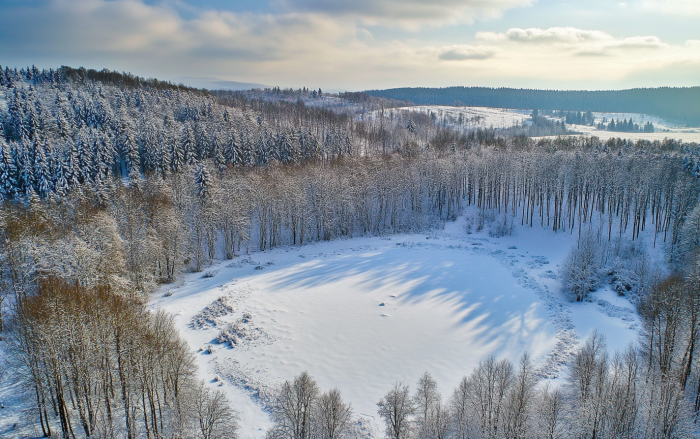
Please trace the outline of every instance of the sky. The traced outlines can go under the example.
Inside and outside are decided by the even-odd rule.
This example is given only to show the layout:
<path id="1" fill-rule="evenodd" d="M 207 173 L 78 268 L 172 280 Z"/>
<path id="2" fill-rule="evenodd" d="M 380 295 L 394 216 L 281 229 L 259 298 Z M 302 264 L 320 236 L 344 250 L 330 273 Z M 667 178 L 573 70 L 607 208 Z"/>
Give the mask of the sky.
<path id="1" fill-rule="evenodd" d="M 629 0 L 625 2 L 602 0 L 113 0 L 1 0 L 0 5 L 0 64 L 14 68 L 34 64 L 40 68 L 67 66 L 116 70 L 205 88 L 232 81 L 270 86 L 322 88 L 327 91 L 354 91 L 380 88 L 411 87 L 478 86 L 557 89 L 620 89 L 640 87 L 700 86 L 700 0 Z"/>

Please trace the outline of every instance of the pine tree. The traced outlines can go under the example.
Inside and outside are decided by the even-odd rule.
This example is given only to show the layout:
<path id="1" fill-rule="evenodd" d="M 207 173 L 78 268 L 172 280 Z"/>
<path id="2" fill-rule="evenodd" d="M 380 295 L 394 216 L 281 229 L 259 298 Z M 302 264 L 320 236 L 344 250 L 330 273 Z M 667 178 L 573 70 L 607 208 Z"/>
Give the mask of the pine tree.
<path id="1" fill-rule="evenodd" d="M 46 154 L 46 150 L 48 149 L 48 145 L 46 141 L 42 142 L 37 142 L 35 146 L 34 171 L 34 179 L 35 183 L 34 187 L 36 192 L 40 198 L 44 198 L 49 194 L 51 186 L 48 166 Z"/>
<path id="2" fill-rule="evenodd" d="M 204 163 L 200 162 L 197 166 L 195 173 L 194 180 L 195 185 L 197 194 L 200 198 L 205 199 L 211 198 L 212 194 L 211 192 L 212 184 L 211 177 Z"/>
<path id="3" fill-rule="evenodd" d="M 24 122 L 25 116 L 22 104 L 22 98 L 18 88 L 14 88 L 12 97 L 10 100 L 8 108 L 10 130 L 12 134 L 12 138 L 18 141 L 22 139 L 29 138 L 29 134 L 26 130 Z"/>
<path id="4" fill-rule="evenodd" d="M 195 127 L 195 139 L 196 159 L 201 162 L 209 156 L 210 148 L 210 141 L 208 131 L 203 124 L 197 124 Z"/>
<path id="5" fill-rule="evenodd" d="M 155 171 L 157 164 L 157 152 L 158 136 L 157 129 L 153 121 L 149 118 L 147 119 L 142 119 L 140 126 L 139 139 L 140 159 L 141 167 L 145 173 Z"/>
<path id="6" fill-rule="evenodd" d="M 36 97 L 35 90 L 31 87 L 30 87 L 26 97 L 24 111 L 24 125 L 27 133 L 27 137 L 31 139 L 40 139 L 42 132 L 41 115 L 40 104 Z"/>
<path id="7" fill-rule="evenodd" d="M 74 172 L 80 184 L 85 184 L 91 181 L 94 174 L 93 166 L 92 147 L 92 133 L 83 127 L 79 132 L 76 141 L 74 142 L 75 152 Z"/>
<path id="8" fill-rule="evenodd" d="M 76 141 L 71 141 L 69 140 L 66 146 L 64 174 L 69 187 L 76 187 L 80 185 L 80 181 L 79 154 Z"/>
<path id="9" fill-rule="evenodd" d="M 180 142 L 182 154 L 184 159 L 184 163 L 188 165 L 192 165 L 195 163 L 196 159 L 195 142 L 194 135 L 188 123 L 185 123 L 180 137 Z"/>
<path id="10" fill-rule="evenodd" d="M 67 175 L 70 173 L 69 168 L 70 165 L 68 161 L 60 161 L 55 168 L 54 174 L 52 178 L 54 189 L 55 194 L 59 197 L 64 197 L 68 193 L 69 189 L 69 184 Z"/>
<path id="11" fill-rule="evenodd" d="M 14 198 L 16 186 L 16 178 L 15 180 L 16 170 L 13 161 L 11 157 L 9 145 L 0 137 L 0 196 L 5 199 L 9 199 Z"/>
<path id="12" fill-rule="evenodd" d="M 219 133 L 215 132 L 212 136 L 210 144 L 210 149 L 209 156 L 213 159 L 216 166 L 219 170 L 223 170 L 225 166 L 225 160 L 223 152 L 224 150 L 224 143 L 222 138 Z"/>
<path id="13" fill-rule="evenodd" d="M 18 193 L 22 193 L 28 196 L 33 190 L 34 185 L 33 162 L 30 158 L 28 140 L 25 139 L 17 144 L 17 148 L 15 150 L 15 155 L 13 158 L 14 165 L 17 170 L 18 175 L 17 182 Z"/>
<path id="14" fill-rule="evenodd" d="M 232 128 L 229 132 L 228 138 L 224 147 L 224 159 L 227 164 L 234 165 L 238 165 L 242 163 L 242 156 L 240 148 L 240 144 L 238 138 L 238 134 L 235 128 Z"/>
<path id="15" fill-rule="evenodd" d="M 267 141 L 264 134 L 262 132 L 259 136 L 255 153 L 256 164 L 259 166 L 264 166 L 268 164 L 268 148 Z"/>
<path id="16" fill-rule="evenodd" d="M 138 146 L 135 140 L 135 135 L 133 126 L 131 122 L 128 118 L 124 117 L 120 125 L 121 129 L 117 141 L 118 149 L 118 153 L 123 164 L 122 175 L 128 175 L 132 168 L 140 169 L 140 159 L 138 150 Z"/>

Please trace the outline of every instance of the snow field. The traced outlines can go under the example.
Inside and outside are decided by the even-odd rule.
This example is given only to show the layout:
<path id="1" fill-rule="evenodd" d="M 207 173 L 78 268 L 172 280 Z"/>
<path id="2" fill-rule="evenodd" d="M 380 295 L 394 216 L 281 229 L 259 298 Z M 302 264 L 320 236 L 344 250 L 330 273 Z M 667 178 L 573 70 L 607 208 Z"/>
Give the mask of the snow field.
<path id="1" fill-rule="evenodd" d="M 637 339 L 639 320 L 630 302 L 605 288 L 594 294 L 592 302 L 573 304 L 563 298 L 557 278 L 558 267 L 576 241 L 575 235 L 555 233 L 540 227 L 516 226 L 513 236 L 493 238 L 485 231 L 467 235 L 463 217 L 439 232 L 383 238 L 362 238 L 278 249 L 218 264 L 204 278 L 202 273 L 188 274 L 182 287 L 171 288 L 172 296 L 162 297 L 167 287 L 153 298 L 151 308 L 161 308 L 175 315 L 176 325 L 195 353 L 202 377 L 227 394 L 235 409 L 240 411 L 241 437 L 260 438 L 270 425 L 265 409 L 277 385 L 307 370 L 324 391 L 338 387 L 371 438 L 381 429 L 375 405 L 397 380 L 413 386 L 426 369 L 437 381 L 446 399 L 462 377 L 469 374 L 489 354 L 516 362 L 526 350 L 537 364 L 540 377 L 561 381 L 563 366 L 579 343 L 595 328 L 606 336 L 611 354 Z M 215 343 L 222 333 L 233 342 Z"/>
<path id="2" fill-rule="evenodd" d="M 615 132 L 599 130 L 592 126 L 571 124 L 567 125 L 569 129 L 580 133 L 571 136 L 587 135 L 595 136 L 601 139 L 620 138 L 632 140 L 663 140 L 667 138 L 682 140 L 686 142 L 700 142 L 700 129 L 681 127 L 672 122 L 658 117 L 637 113 L 607 113 L 593 112 L 597 122 L 605 117 L 608 121 L 612 118 L 622 120 L 631 118 L 637 123 L 641 125 L 647 122 L 652 122 L 658 132 L 653 133 L 637 133 Z M 532 110 L 525 110 L 483 107 L 422 106 L 401 108 L 410 111 L 428 114 L 432 112 L 441 118 L 445 116 L 451 121 L 457 121 L 461 113 L 464 121 L 462 127 L 470 129 L 481 128 L 507 128 L 528 123 Z M 447 123 L 454 128 L 461 128 L 454 122 Z M 558 136 L 545 136 L 554 138 Z"/>

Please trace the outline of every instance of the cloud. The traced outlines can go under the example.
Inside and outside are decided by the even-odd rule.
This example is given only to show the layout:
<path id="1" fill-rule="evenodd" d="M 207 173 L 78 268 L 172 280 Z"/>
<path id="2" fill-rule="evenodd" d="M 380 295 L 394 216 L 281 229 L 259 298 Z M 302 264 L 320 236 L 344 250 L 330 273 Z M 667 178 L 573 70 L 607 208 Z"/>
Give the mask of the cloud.
<path id="1" fill-rule="evenodd" d="M 674 15 L 683 17 L 694 16 L 700 16 L 700 1 L 696 0 L 642 0 L 637 2 L 637 5 L 642 9 L 652 13 L 662 13 L 668 15 Z"/>
<path id="2" fill-rule="evenodd" d="M 483 46 L 458 45 L 457 45 L 443 47 L 438 57 L 440 60 L 451 61 L 478 60 L 483 60 L 495 57 L 497 49 L 493 47 Z"/>
<path id="3" fill-rule="evenodd" d="M 645 50 L 655 50 L 669 47 L 656 36 L 638 36 L 623 38 L 616 38 L 605 32 L 598 30 L 586 30 L 570 27 L 553 27 L 548 29 L 532 28 L 525 29 L 517 28 L 511 28 L 506 33 L 480 32 L 476 34 L 476 38 L 483 41 L 498 42 L 511 42 L 523 44 L 545 45 L 568 51 L 581 56 L 605 56 L 614 54 L 624 50 L 638 49 Z"/>
<path id="4" fill-rule="evenodd" d="M 498 17 L 506 10 L 518 7 L 531 6 L 535 0 L 275 0 L 274 3 L 284 10 L 294 12 L 304 12 L 321 13 L 336 16 L 347 16 L 354 17 L 371 24 L 396 25 L 411 29 L 417 29 L 425 25 L 433 25 L 452 24 L 462 22 L 472 22 L 477 19 Z"/>
<path id="5" fill-rule="evenodd" d="M 230 67 L 231 62 L 237 62 L 242 68 L 247 65 L 280 62 L 295 58 L 323 47 L 330 47 L 340 38 L 353 32 L 353 26 L 326 20 L 321 16 L 310 14 L 294 14 L 276 15 L 199 11 L 188 19 L 183 18 L 177 11 L 166 4 L 149 5 L 137 0 L 54 0 L 46 3 L 46 7 L 25 7 L 5 8 L 0 15 L 0 41 L 4 55 L 11 55 L 15 58 L 30 58 L 59 59 L 58 63 L 67 63 L 74 59 L 90 60 L 94 63 L 109 60 L 112 66 L 118 59 L 127 59 L 128 68 L 159 70 L 169 67 L 184 70 L 179 76 L 201 76 L 197 70 Z M 192 66 L 193 59 L 201 64 Z"/>
<path id="6" fill-rule="evenodd" d="M 700 84 L 700 68 L 693 70 L 700 62 L 700 39 L 671 45 L 651 36 L 614 37 L 604 31 L 569 28 L 515 29 L 500 33 L 490 32 L 477 34 L 477 42 L 460 39 L 458 44 L 440 32 L 420 34 L 433 38 L 429 44 L 423 39 L 401 39 L 402 33 L 370 28 L 370 33 L 361 22 L 344 15 L 334 17 L 323 11 L 304 12 L 298 10 L 275 13 L 227 12 L 193 7 L 184 11 L 176 0 L 153 3 L 136 0 L 59 0 L 0 2 L 0 44 L 3 64 L 18 66 L 35 64 L 40 68 L 67 65 L 130 71 L 138 75 L 176 81 L 186 77 L 299 87 L 304 86 L 355 90 L 382 87 L 468 85 L 562 88 L 619 87 L 635 73 L 635 86 Z M 681 77 L 672 73 L 679 66 L 688 66 Z M 642 76 L 654 68 L 654 75 Z M 662 81 L 666 73 L 670 82 Z"/>
<path id="7" fill-rule="evenodd" d="M 579 43 L 583 42 L 607 40 L 612 38 L 609 34 L 596 30 L 583 30 L 570 27 L 553 27 L 548 29 L 530 28 L 526 29 L 514 28 L 508 30 L 505 34 L 505 39 L 512 41 L 527 43 Z"/>

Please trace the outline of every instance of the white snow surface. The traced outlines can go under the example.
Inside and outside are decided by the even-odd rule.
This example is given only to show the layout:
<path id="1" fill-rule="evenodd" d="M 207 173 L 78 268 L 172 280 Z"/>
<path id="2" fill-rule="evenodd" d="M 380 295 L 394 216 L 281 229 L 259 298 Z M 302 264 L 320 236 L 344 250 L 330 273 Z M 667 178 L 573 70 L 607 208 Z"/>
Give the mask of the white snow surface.
<path id="1" fill-rule="evenodd" d="M 441 120 L 446 116 L 449 126 L 458 130 L 471 130 L 477 128 L 508 128 L 516 125 L 530 124 L 532 109 L 513 109 L 486 107 L 420 106 L 398 108 L 404 110 L 428 114 L 433 113 Z M 566 128 L 579 134 L 568 135 L 576 137 L 580 135 L 595 136 L 605 140 L 612 138 L 620 138 L 632 140 L 653 140 L 675 139 L 687 142 L 700 142 L 700 127 L 684 127 L 672 121 L 649 115 L 638 113 L 611 113 L 593 112 L 597 124 L 605 118 L 609 121 L 613 119 L 620 120 L 631 119 L 639 125 L 643 125 L 647 122 L 653 122 L 656 132 L 652 133 L 633 133 L 599 130 L 595 127 L 584 125 L 568 124 Z M 461 126 L 457 123 L 460 113 L 464 121 Z M 564 118 L 545 117 L 556 120 L 564 120 Z M 560 136 L 544 136 L 552 139 Z M 373 112 L 370 117 L 375 117 L 377 112 Z"/>
<path id="2" fill-rule="evenodd" d="M 376 416 L 376 403 L 398 380 L 413 386 L 426 369 L 435 378 L 444 397 L 489 354 L 517 361 L 526 350 L 537 363 L 540 377 L 561 381 L 563 366 L 577 346 L 595 328 L 606 336 L 609 351 L 621 350 L 638 338 L 639 318 L 630 302 L 603 288 L 587 303 L 569 303 L 561 294 L 557 268 L 576 241 L 576 236 L 539 227 L 517 226 L 512 236 L 492 238 L 484 231 L 467 235 L 463 218 L 438 231 L 423 234 L 354 239 L 283 248 L 218 263 L 203 278 L 203 273 L 188 274 L 181 287 L 166 286 L 155 295 L 149 306 L 175 314 L 176 325 L 195 353 L 201 377 L 225 393 L 239 413 L 242 438 L 262 438 L 271 424 L 266 409 L 273 391 L 281 383 L 307 370 L 324 391 L 339 387 L 345 400 L 352 403 L 362 438 L 379 437 L 381 420 Z M 232 342 L 216 343 L 221 332 Z"/>

